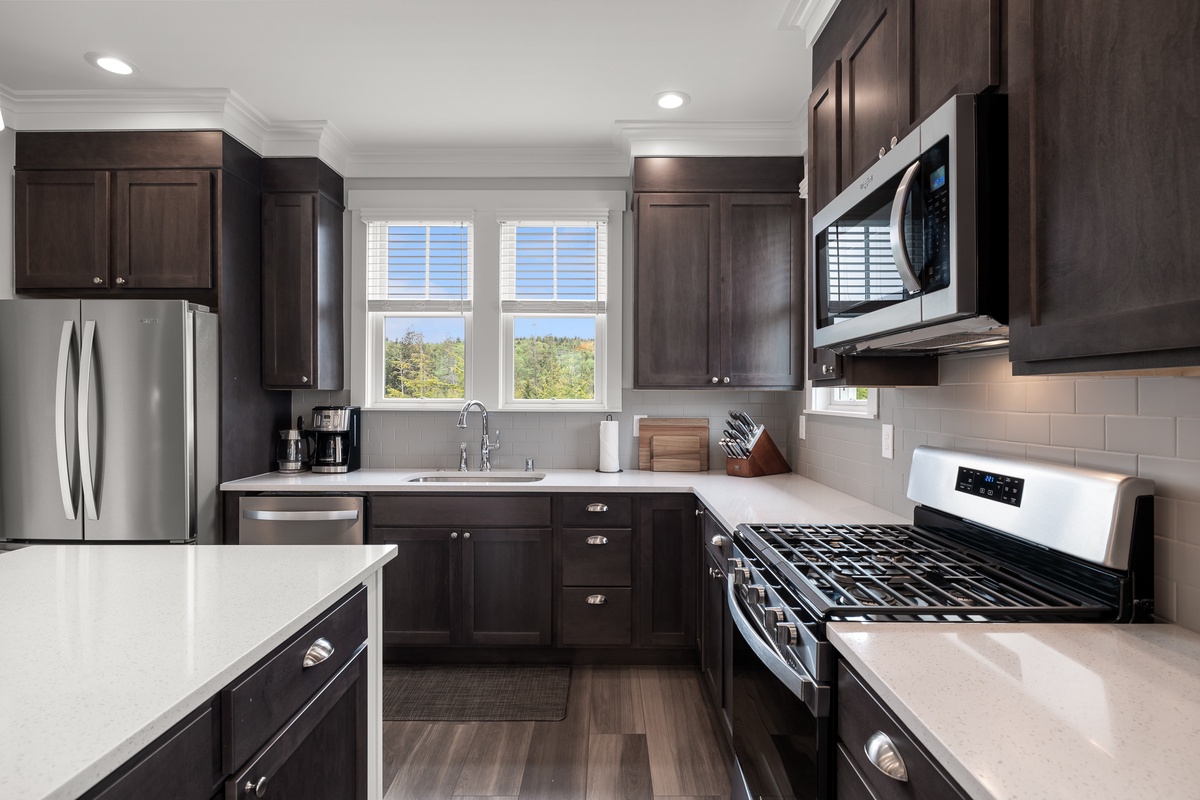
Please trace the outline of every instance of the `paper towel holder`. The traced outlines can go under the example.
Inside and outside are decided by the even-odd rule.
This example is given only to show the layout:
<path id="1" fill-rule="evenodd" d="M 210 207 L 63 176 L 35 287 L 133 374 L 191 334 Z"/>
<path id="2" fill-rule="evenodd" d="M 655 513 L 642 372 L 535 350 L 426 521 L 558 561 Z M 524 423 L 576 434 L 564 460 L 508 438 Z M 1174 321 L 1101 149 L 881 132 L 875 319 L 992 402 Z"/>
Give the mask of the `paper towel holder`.
<path id="1" fill-rule="evenodd" d="M 612 474 L 621 473 L 625 471 L 619 467 L 615 472 L 607 471 L 603 471 L 598 468 L 597 467 L 594 471 L 598 473 L 605 474 Z M 613 421 L 611 414 L 606 414 L 606 421 Z"/>

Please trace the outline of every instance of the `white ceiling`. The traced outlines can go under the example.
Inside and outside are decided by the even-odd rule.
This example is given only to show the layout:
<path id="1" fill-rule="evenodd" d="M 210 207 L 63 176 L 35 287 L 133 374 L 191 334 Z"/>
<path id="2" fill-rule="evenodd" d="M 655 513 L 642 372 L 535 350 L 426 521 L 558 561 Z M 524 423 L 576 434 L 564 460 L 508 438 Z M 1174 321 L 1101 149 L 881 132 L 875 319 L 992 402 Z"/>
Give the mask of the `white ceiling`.
<path id="1" fill-rule="evenodd" d="M 827 0 L 162 0 L 22 1 L 0 1 L 0 102 L 7 125 L 19 129 L 111 127 L 206 127 L 211 117 L 265 155 L 296 155 L 315 146 L 363 175 L 406 172 L 417 162 L 553 161 L 591 164 L 576 172 L 628 171 L 629 155 L 657 152 L 729 154 L 800 153 L 804 148 L 804 107 L 810 84 L 809 41 L 835 5 Z M 88 51 L 110 52 L 135 63 L 140 72 L 126 78 L 108 74 L 83 61 Z M 651 99 L 664 89 L 689 92 L 692 103 L 676 111 L 660 110 Z"/>

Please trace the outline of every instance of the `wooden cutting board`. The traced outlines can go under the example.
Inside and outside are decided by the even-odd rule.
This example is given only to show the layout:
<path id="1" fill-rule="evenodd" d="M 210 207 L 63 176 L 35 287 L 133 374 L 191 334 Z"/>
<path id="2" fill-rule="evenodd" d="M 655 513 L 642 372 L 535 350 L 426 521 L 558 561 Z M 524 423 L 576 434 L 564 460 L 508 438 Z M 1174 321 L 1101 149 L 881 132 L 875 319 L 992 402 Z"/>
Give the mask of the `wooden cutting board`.
<path id="1" fill-rule="evenodd" d="M 639 469 L 657 471 L 708 471 L 708 458 L 709 420 L 705 418 L 654 418 L 646 417 L 639 422 L 639 442 L 638 455 Z"/>

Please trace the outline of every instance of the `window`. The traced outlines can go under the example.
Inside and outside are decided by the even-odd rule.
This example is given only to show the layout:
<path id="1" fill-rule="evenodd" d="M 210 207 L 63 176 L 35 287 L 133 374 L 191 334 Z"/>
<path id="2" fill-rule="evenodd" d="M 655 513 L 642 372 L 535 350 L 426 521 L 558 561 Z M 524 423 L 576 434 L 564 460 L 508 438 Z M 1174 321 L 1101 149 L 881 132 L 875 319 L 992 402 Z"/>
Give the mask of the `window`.
<path id="1" fill-rule="evenodd" d="M 812 413 L 873 418 L 878 417 L 878 407 L 877 390 L 858 387 L 814 387 L 810 385 L 807 394 L 807 412 Z"/>
<path id="2" fill-rule="evenodd" d="M 576 219 L 501 221 L 500 246 L 501 296 L 505 374 L 503 387 L 505 405 L 569 405 L 601 407 L 604 398 L 603 373 L 596 365 L 603 364 L 606 340 L 607 211 L 582 215 Z"/>
<path id="3" fill-rule="evenodd" d="M 468 395 L 466 360 L 470 329 L 472 273 L 472 223 L 467 221 L 424 221 L 376 220 L 367 222 L 367 301 L 370 330 L 372 407 L 391 405 L 409 407 L 448 401 L 462 402 Z"/>
<path id="4" fill-rule="evenodd" d="M 420 189 L 350 189 L 346 198 L 351 212 L 349 318 L 350 402 L 369 410 L 459 410 L 465 400 L 479 400 L 490 410 L 621 411 L 621 312 L 623 228 L 627 199 L 625 191 L 608 189 L 444 188 Z"/>

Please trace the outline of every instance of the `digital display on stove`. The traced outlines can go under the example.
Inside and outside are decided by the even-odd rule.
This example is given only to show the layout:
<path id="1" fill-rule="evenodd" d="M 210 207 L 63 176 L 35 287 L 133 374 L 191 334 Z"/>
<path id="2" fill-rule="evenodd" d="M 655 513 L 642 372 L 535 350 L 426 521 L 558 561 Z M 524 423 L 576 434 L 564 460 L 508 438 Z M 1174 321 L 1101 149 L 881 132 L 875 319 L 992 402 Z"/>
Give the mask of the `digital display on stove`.
<path id="1" fill-rule="evenodd" d="M 957 491 L 982 497 L 1016 507 L 1020 507 L 1025 479 L 966 468 L 959 466 L 956 487 Z"/>

